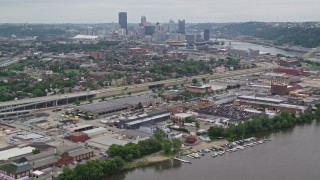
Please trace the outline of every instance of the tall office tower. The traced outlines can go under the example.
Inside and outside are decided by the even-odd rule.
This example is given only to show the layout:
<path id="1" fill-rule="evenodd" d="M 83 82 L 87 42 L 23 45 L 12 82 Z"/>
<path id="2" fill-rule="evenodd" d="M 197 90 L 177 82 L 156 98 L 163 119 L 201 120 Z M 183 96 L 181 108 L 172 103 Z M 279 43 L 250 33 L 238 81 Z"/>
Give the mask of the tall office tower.
<path id="1" fill-rule="evenodd" d="M 146 24 L 147 20 L 146 22 L 146 16 L 142 16 L 141 19 L 141 26 L 147 25 Z"/>
<path id="2" fill-rule="evenodd" d="M 171 21 L 170 19 L 168 27 L 168 31 L 171 33 L 175 32 L 175 23 L 172 19 Z"/>
<path id="3" fill-rule="evenodd" d="M 179 20 L 178 23 L 178 33 L 183 34 L 185 34 L 185 20 Z"/>
<path id="4" fill-rule="evenodd" d="M 210 37 L 210 30 L 208 29 L 204 29 L 204 39 L 205 41 L 209 41 Z"/>
<path id="5" fill-rule="evenodd" d="M 93 33 L 93 28 L 92 27 L 88 27 L 87 30 L 87 35 L 91 35 L 92 37 Z"/>
<path id="6" fill-rule="evenodd" d="M 125 29 L 126 33 L 127 33 L 127 12 L 119 12 L 119 24 L 121 29 Z"/>

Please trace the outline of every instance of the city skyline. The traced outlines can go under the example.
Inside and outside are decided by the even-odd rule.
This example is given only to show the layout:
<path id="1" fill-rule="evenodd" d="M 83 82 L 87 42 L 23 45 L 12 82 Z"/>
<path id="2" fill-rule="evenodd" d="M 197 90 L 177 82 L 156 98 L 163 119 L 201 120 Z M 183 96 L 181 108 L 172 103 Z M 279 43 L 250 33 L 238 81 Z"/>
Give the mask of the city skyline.
<path id="1" fill-rule="evenodd" d="M 106 23 L 117 22 L 117 16 L 118 12 L 128 12 L 128 23 L 139 23 L 142 15 L 146 16 L 150 22 L 167 22 L 171 19 L 186 19 L 187 23 L 222 22 L 235 22 L 258 21 L 265 21 L 269 22 L 280 21 L 319 21 L 317 10 L 320 5 L 320 1 L 314 0 L 277 0 L 279 1 L 272 0 L 263 2 L 251 0 L 242 0 L 240 4 L 237 0 L 218 1 L 200 0 L 196 2 L 189 0 L 177 0 L 173 1 L 165 0 L 152 2 L 145 0 L 128 1 L 125 5 L 121 2 L 106 2 L 99 0 L 93 0 L 89 2 L 82 0 L 70 0 L 66 1 L 56 0 L 41 1 L 37 0 L 27 0 L 22 2 L 18 0 L 1 0 L 0 15 L 0 23 Z"/>

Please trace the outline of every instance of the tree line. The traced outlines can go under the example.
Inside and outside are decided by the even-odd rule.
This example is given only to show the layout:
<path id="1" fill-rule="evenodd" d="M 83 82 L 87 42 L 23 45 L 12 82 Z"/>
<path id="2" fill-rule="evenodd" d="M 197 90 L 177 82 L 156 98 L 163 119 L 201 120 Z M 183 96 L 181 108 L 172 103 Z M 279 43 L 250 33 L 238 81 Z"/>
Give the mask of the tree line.
<path id="1" fill-rule="evenodd" d="M 306 47 L 311 48 L 316 47 L 320 45 L 320 28 L 313 27 L 309 27 L 308 24 L 304 24 L 304 27 L 292 27 L 288 28 L 286 25 L 282 26 L 274 26 L 271 24 L 260 22 L 248 22 L 244 23 L 236 23 L 228 24 L 219 28 L 217 28 L 213 31 L 219 31 L 224 33 L 224 35 L 235 36 L 244 35 L 251 36 L 259 38 L 262 38 L 266 40 L 273 40 L 275 45 L 282 45 L 286 44 Z"/>
<path id="2" fill-rule="evenodd" d="M 104 160 L 92 160 L 88 161 L 83 164 L 77 164 L 75 168 L 71 170 L 68 166 L 64 167 L 63 171 L 57 178 L 57 180 L 89 180 L 87 179 L 93 180 L 97 180 L 104 176 L 110 175 L 118 172 L 124 169 L 125 165 L 125 163 L 122 158 L 118 157 L 108 159 Z"/>
<path id="3" fill-rule="evenodd" d="M 167 137 L 166 133 L 162 130 L 157 130 L 154 132 L 154 136 L 148 139 L 139 141 L 137 144 L 131 143 L 130 143 L 123 145 L 118 145 L 114 144 L 109 147 L 107 151 L 107 153 L 110 157 L 114 157 L 118 156 L 125 160 L 130 162 L 130 161 L 158 152 L 162 150 L 164 151 L 165 155 L 170 155 L 175 153 L 179 151 L 181 147 L 181 143 L 182 144 L 180 140 L 176 139 L 169 140 Z"/>
<path id="4" fill-rule="evenodd" d="M 315 119 L 320 120 L 320 103 L 317 106 L 317 111 L 313 112 L 308 110 L 296 117 L 294 114 L 287 112 L 282 112 L 274 117 L 270 119 L 267 115 L 263 115 L 255 117 L 251 120 L 235 125 L 233 124 L 228 126 L 228 128 L 219 127 L 213 126 L 208 129 L 208 135 L 211 139 L 226 138 L 229 140 L 238 139 L 242 138 L 246 136 L 251 136 L 256 133 L 264 132 L 265 131 L 278 130 L 293 127 L 297 124 L 305 123 L 310 122 Z"/>
<path id="5" fill-rule="evenodd" d="M 128 163 L 136 159 L 158 152 L 163 151 L 165 155 L 172 155 L 176 153 L 180 150 L 182 143 L 179 139 L 175 139 L 169 140 L 166 134 L 163 130 L 155 130 L 153 137 L 140 141 L 136 144 L 130 143 L 123 145 L 118 145 L 114 144 L 109 147 L 107 151 L 109 158 L 105 160 L 90 160 L 83 164 L 78 164 L 73 170 L 68 167 L 64 167 L 62 174 L 58 175 L 58 180 L 75 180 L 73 179 L 82 180 L 88 180 L 86 179 L 94 180 L 98 179 L 102 177 L 117 173 L 123 170 L 127 167 Z"/>

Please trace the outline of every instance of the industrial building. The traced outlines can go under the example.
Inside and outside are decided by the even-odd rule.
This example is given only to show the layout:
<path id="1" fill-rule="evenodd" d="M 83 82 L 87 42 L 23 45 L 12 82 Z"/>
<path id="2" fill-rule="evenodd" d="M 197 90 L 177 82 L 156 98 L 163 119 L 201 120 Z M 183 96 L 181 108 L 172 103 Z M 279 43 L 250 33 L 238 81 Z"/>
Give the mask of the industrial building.
<path id="1" fill-rule="evenodd" d="M 305 106 L 294 105 L 281 103 L 281 104 L 270 103 L 266 103 L 250 101 L 246 101 L 240 100 L 240 105 L 253 106 L 257 108 L 261 108 L 262 105 L 265 105 L 268 109 L 276 111 L 285 111 L 293 113 L 302 113 L 309 108 Z"/>
<path id="2" fill-rule="evenodd" d="M 93 156 L 93 151 L 88 149 L 84 149 L 78 145 L 74 145 L 72 146 L 68 146 L 50 150 L 34 155 L 23 157 L 18 158 L 4 164 L 0 165 L 0 173 L 11 177 L 17 179 L 24 177 L 29 177 L 33 171 L 40 170 L 52 167 L 57 166 L 67 165 L 72 163 L 77 160 L 87 159 Z"/>
<path id="3" fill-rule="evenodd" d="M 187 113 L 177 113 L 175 114 L 170 116 L 171 120 L 177 124 L 179 125 L 183 125 L 186 118 L 190 118 L 193 119 L 195 118 L 195 114 Z"/>
<path id="4" fill-rule="evenodd" d="M 170 118 L 170 113 L 167 111 L 163 111 L 161 112 L 152 113 L 148 114 L 145 114 L 141 116 L 137 117 L 132 117 L 127 119 L 121 120 L 118 121 L 120 122 L 116 125 L 120 128 L 133 129 L 138 129 L 140 126 L 145 125 L 150 125 L 154 124 L 158 122 L 164 121 Z"/>
<path id="5" fill-rule="evenodd" d="M 94 128 L 93 125 L 85 124 L 83 124 L 76 127 L 70 128 L 69 127 L 69 132 L 80 132 L 92 129 Z"/>
<path id="6" fill-rule="evenodd" d="M 288 75 L 292 75 L 296 76 L 303 75 L 304 73 L 304 69 L 302 68 L 298 69 L 288 68 L 276 68 L 278 69 L 274 69 L 273 72 L 276 73 L 284 73 Z"/>
<path id="7" fill-rule="evenodd" d="M 99 135 L 103 134 L 107 132 L 107 129 L 103 127 L 99 127 L 97 128 L 96 128 L 84 131 L 82 133 L 86 134 L 87 136 L 91 138 L 96 136 Z"/>
<path id="8" fill-rule="evenodd" d="M 121 139 L 117 139 L 116 137 L 120 136 L 117 134 L 113 134 L 111 135 L 101 136 L 94 138 L 91 139 L 87 141 L 89 147 L 90 146 L 95 147 L 101 149 L 108 150 L 109 146 L 113 145 L 111 144 L 124 145 L 128 143 L 128 142 Z"/>
<path id="9" fill-rule="evenodd" d="M 298 113 L 303 112 L 309 108 L 306 106 L 295 105 L 289 104 L 284 103 L 284 100 L 271 98 L 267 98 L 251 96 L 238 96 L 239 99 L 235 101 L 235 105 L 246 105 L 253 106 L 259 108 L 261 108 L 262 105 L 266 106 L 268 109 L 276 111 L 286 111 L 294 113 Z"/>
<path id="10" fill-rule="evenodd" d="M 260 52 L 259 50 L 254 50 L 250 49 L 246 50 L 236 49 L 229 49 L 229 51 L 228 51 L 231 56 L 243 58 L 254 58 L 258 56 L 259 56 Z"/>
<path id="11" fill-rule="evenodd" d="M 67 165 L 79 160 L 91 158 L 94 155 L 92 150 L 82 148 L 82 146 L 78 145 L 72 145 L 70 146 L 66 146 L 55 149 L 54 149 L 30 156 L 26 157 L 29 163 L 32 167 L 33 171 L 37 170 L 41 170 L 49 167 Z"/>
<path id="12" fill-rule="evenodd" d="M 195 93 L 205 93 L 212 92 L 212 87 L 209 85 L 197 85 L 193 84 L 191 85 L 190 85 L 186 87 L 187 89 L 187 91 Z"/>
<path id="13" fill-rule="evenodd" d="M 293 85 L 288 85 L 288 83 L 287 81 L 282 79 L 283 78 L 273 78 L 275 79 L 271 79 L 271 93 L 274 95 L 288 95 L 291 91 L 295 91 L 301 88 L 301 87 L 297 85 L 291 86 Z"/>
<path id="14" fill-rule="evenodd" d="M 161 100 L 153 97 L 154 96 L 143 95 L 140 96 L 136 96 L 124 97 L 122 98 L 109 100 L 95 103 L 82 105 L 78 107 L 76 107 L 78 112 L 82 114 L 87 114 L 85 115 L 91 116 L 95 119 L 96 118 L 103 117 L 115 114 L 126 111 L 128 111 L 137 107 L 140 102 L 143 106 L 148 106 L 156 104 L 161 102 Z"/>
<path id="15" fill-rule="evenodd" d="M 27 147 L 20 147 L 22 148 L 18 147 L 12 148 L 1 151 L 0 152 L 0 159 L 1 161 L 10 159 L 21 156 L 29 154 L 31 154 L 33 149 L 34 149 L 36 148 L 29 146 L 25 146 Z"/>

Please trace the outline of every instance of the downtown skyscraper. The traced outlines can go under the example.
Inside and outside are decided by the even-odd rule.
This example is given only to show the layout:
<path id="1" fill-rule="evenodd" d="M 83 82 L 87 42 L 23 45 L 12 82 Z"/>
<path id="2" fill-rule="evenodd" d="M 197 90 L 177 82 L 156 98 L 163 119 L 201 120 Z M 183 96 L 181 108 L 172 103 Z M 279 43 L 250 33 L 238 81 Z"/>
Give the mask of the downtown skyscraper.
<path id="1" fill-rule="evenodd" d="M 185 20 L 179 20 L 178 23 L 178 33 L 183 34 L 185 34 Z"/>
<path id="2" fill-rule="evenodd" d="M 127 12 L 119 12 L 119 22 L 120 28 L 125 30 L 127 35 Z"/>

